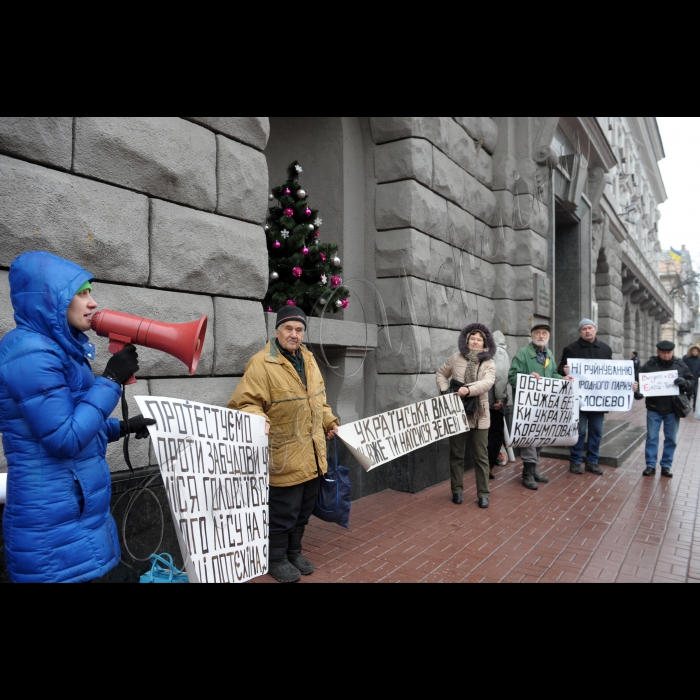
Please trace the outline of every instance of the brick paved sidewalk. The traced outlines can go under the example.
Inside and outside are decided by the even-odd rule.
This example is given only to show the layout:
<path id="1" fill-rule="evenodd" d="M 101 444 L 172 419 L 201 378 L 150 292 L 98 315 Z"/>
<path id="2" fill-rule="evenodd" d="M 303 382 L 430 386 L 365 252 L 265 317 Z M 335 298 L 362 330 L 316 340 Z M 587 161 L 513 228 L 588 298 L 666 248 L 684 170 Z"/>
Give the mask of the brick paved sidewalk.
<path id="1" fill-rule="evenodd" d="M 698 516 L 700 481 L 700 424 L 691 417 L 682 422 L 673 480 L 643 478 L 644 454 L 642 446 L 622 469 L 605 468 L 605 477 L 570 475 L 567 462 L 545 460 L 540 470 L 552 480 L 537 493 L 526 491 L 521 484 L 521 463 L 497 470 L 490 510 L 482 511 L 477 508 L 474 473 L 466 475 L 465 506 L 453 506 L 448 482 L 416 495 L 387 491 L 354 503 L 351 531 L 313 521 L 306 532 L 305 553 L 319 568 L 305 583 L 648 583 L 700 583 L 700 523 Z M 632 414 L 616 416 L 638 424 L 647 421 L 643 405 L 638 404 Z M 268 576 L 256 582 L 272 582 Z"/>

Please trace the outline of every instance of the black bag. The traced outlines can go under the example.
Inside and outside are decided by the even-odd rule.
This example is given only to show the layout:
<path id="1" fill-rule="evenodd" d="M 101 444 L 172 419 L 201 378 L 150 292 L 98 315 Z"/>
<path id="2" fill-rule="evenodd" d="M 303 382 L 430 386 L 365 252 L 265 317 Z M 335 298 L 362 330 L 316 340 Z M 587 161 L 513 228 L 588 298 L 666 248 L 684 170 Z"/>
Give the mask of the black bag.
<path id="1" fill-rule="evenodd" d="M 344 528 L 350 529 L 351 500 L 352 492 L 350 473 L 350 469 L 340 465 L 338 455 L 337 438 L 333 440 L 335 456 L 328 454 L 328 472 L 321 482 L 321 487 L 317 504 L 314 510 L 314 515 L 322 521 L 339 525 Z"/>
<path id="2" fill-rule="evenodd" d="M 680 396 L 673 397 L 674 412 L 679 419 L 684 419 L 691 415 L 694 411 L 690 400 L 686 394 L 681 392 Z"/>
<path id="3" fill-rule="evenodd" d="M 462 399 L 467 416 L 473 416 L 478 412 L 481 400 L 480 397 L 475 397 L 469 396 Z M 451 393 L 458 393 L 460 389 L 466 386 L 466 384 L 461 384 L 453 379 L 450 383 L 450 389 Z M 480 363 L 477 372 L 477 381 L 482 363 Z"/>

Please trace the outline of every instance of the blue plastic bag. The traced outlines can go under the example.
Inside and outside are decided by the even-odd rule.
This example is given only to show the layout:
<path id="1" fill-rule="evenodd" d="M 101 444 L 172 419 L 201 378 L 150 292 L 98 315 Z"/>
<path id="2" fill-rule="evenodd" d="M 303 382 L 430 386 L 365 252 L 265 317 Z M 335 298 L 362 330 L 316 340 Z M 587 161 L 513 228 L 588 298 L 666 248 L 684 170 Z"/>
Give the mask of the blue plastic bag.
<path id="1" fill-rule="evenodd" d="M 178 570 L 175 566 L 171 554 L 165 554 L 161 555 L 151 555 L 152 569 L 140 578 L 140 584 L 188 584 L 189 582 L 187 574 Z"/>
<path id="2" fill-rule="evenodd" d="M 351 494 L 350 469 L 339 464 L 337 438 L 334 441 L 334 456 L 328 455 L 328 473 L 322 480 L 318 501 L 313 514 L 322 521 L 339 525 L 350 530 Z"/>

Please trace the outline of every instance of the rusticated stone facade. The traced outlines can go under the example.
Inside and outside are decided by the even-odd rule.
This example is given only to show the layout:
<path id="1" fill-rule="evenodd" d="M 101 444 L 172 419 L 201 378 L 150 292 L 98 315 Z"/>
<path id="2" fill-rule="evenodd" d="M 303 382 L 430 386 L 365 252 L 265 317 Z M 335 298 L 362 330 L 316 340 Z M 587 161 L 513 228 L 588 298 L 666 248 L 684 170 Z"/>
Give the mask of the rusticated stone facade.
<path id="1" fill-rule="evenodd" d="M 323 237 L 340 245 L 346 284 L 353 292 L 351 308 L 331 320 L 313 321 L 309 339 L 321 360 L 332 403 L 346 422 L 436 395 L 434 372 L 456 349 L 459 332 L 467 323 L 478 321 L 505 333 L 511 355 L 527 343 L 534 319 L 553 323 L 555 352 L 575 338 L 581 317 L 598 315 L 601 335 L 620 358 L 650 352 L 673 305 L 658 277 L 658 205 L 666 199 L 658 166 L 664 150 L 652 117 L 0 117 L 0 333 L 13 328 L 6 271 L 19 252 L 41 248 L 73 259 L 97 275 L 96 295 L 101 306 L 180 323 L 208 313 L 211 323 L 203 361 L 194 379 L 174 359 L 143 349 L 140 392 L 225 404 L 248 360 L 274 331 L 260 306 L 269 281 L 263 224 L 271 185 L 281 184 L 289 161 L 299 160 L 304 168 L 303 183 L 324 218 Z M 354 473 L 355 496 L 390 487 L 414 491 L 449 477 L 445 442 L 368 475 Z M 144 444 L 134 446 L 136 466 L 152 463 Z M 117 446 L 108 455 L 114 471 L 125 467 Z M 106 342 L 100 341 L 99 373 L 107 358 Z M 546 293 L 535 296 L 536 276 Z"/>

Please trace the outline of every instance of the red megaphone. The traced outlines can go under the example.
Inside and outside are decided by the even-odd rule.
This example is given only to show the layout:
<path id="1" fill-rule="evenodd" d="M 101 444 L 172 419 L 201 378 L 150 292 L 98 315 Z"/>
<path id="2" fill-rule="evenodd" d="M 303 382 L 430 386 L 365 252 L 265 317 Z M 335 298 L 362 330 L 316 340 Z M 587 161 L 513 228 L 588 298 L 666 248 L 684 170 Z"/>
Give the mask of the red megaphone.
<path id="1" fill-rule="evenodd" d="M 208 316 L 203 316 L 201 320 L 186 324 L 168 324 L 107 310 L 96 312 L 92 317 L 91 322 L 92 330 L 102 337 L 108 337 L 110 341 L 109 351 L 113 355 L 119 352 L 127 345 L 132 344 L 159 350 L 177 358 L 188 367 L 190 375 L 194 375 L 201 357 L 208 324 Z M 138 383 L 133 376 L 126 384 L 131 385 Z"/>

